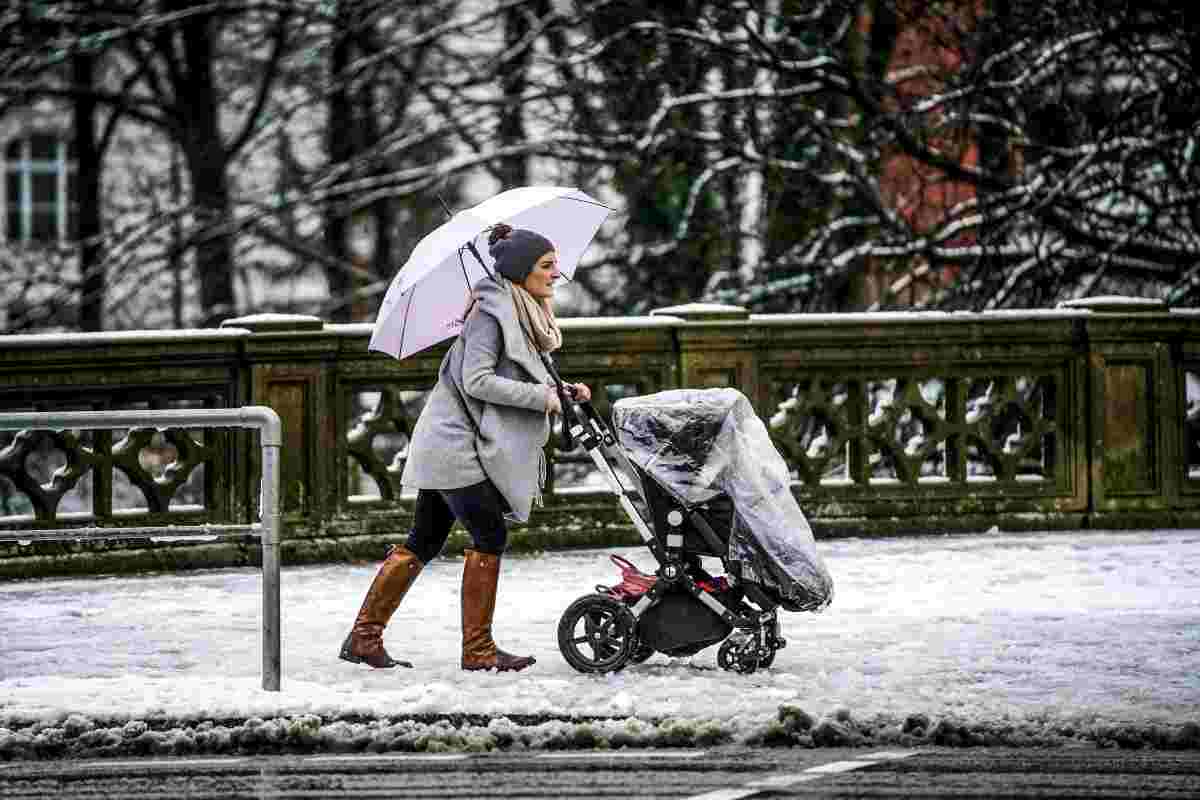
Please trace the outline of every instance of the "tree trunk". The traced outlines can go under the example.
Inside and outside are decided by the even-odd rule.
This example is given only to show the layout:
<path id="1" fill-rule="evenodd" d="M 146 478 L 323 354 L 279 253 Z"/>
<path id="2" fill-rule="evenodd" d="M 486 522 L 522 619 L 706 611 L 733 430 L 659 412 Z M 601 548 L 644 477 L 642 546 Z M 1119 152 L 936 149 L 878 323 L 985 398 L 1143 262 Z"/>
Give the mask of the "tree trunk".
<path id="1" fill-rule="evenodd" d="M 208 18 L 186 20 L 181 27 L 184 60 L 187 66 L 186 76 L 177 86 L 182 96 L 177 108 L 184 114 L 183 147 L 194 193 L 194 204 L 200 225 L 195 261 L 199 284 L 203 327 L 214 326 L 236 314 L 232 258 L 233 247 L 232 234 L 223 228 L 229 221 L 228 157 L 220 129 L 219 108 L 214 70 L 213 26 Z"/>
<path id="2" fill-rule="evenodd" d="M 184 238 L 183 224 L 177 214 L 172 219 L 169 258 L 172 280 L 172 317 L 175 328 L 179 329 L 185 327 L 184 310 Z M 181 158 L 178 147 L 173 146 L 171 152 L 170 179 L 170 198 L 173 206 L 177 207 L 181 205 L 184 193 L 182 182 Z"/>
<path id="3" fill-rule="evenodd" d="M 355 153 L 355 138 L 347 129 L 355 118 L 351 89 L 344 82 L 347 77 L 345 73 L 353 58 L 353 50 L 351 41 L 355 15 L 347 2 L 340 2 L 337 8 L 338 27 L 333 36 L 329 67 L 331 80 L 334 86 L 329 95 L 326 143 L 330 166 L 334 168 L 342 167 L 352 159 Z M 330 298 L 335 301 L 327 312 L 333 322 L 351 322 L 353 314 L 351 295 L 353 286 L 347 237 L 349 232 L 348 216 L 344 199 L 336 199 L 324 205 L 324 242 L 331 259 L 331 265 L 325 269 Z"/>
<path id="4" fill-rule="evenodd" d="M 85 331 L 99 331 L 103 329 L 103 313 L 106 285 L 105 270 L 101 260 L 102 250 L 100 243 L 101 223 L 101 184 L 102 162 L 95 126 L 96 106 L 95 99 L 86 93 L 95 84 L 95 56 L 81 50 L 72 56 L 72 77 L 75 86 L 83 90 L 74 100 L 74 155 L 76 160 L 74 177 L 74 195 L 64 199 L 78 203 L 75 217 L 77 228 L 69 234 L 77 239 L 80 247 L 79 263 L 82 276 L 79 321 L 80 328 Z"/>
<path id="5" fill-rule="evenodd" d="M 237 315 L 232 272 L 232 239 L 230 234 L 218 229 L 229 220 L 229 203 L 227 182 L 224 170 L 213 166 L 214 162 L 208 155 L 213 149 L 202 147 L 191 147 L 185 153 L 192 180 L 196 212 L 202 222 L 199 240 L 196 245 L 195 264 L 199 281 L 202 318 L 201 327 L 218 326 L 223 320 Z"/>
<path id="6" fill-rule="evenodd" d="M 504 65 L 500 80 L 504 101 L 500 109 L 499 136 L 501 146 L 522 144 L 526 137 L 521 99 L 528 83 L 527 72 L 531 50 L 526 49 L 522 54 Z M 501 159 L 498 172 L 503 189 L 529 184 L 529 170 L 528 159 L 523 156 L 514 156 Z M 531 32 L 526 8 L 518 6 L 504 12 L 505 48 L 509 50 Z"/>
<path id="7" fill-rule="evenodd" d="M 386 280 L 395 272 L 399 265 L 394 263 L 395 245 L 395 221 L 397 213 L 397 204 L 391 197 L 381 197 L 372 204 L 370 211 L 373 221 L 374 238 L 371 259 L 368 265 L 371 274 L 365 279 L 369 282 Z M 372 129 L 372 141 L 376 141 L 379 134 Z M 383 169 L 378 169 L 376 174 L 381 174 Z M 370 318 L 374 318 L 372 312 Z"/>
<path id="8" fill-rule="evenodd" d="M 998 175 L 1009 175 L 1013 169 L 1009 149 L 1009 134 L 1001 125 L 981 124 L 976 128 L 979 153 L 979 166 L 986 172 Z M 981 63 L 1010 45 L 1005 34 L 1012 30 L 1013 22 L 1008 0 L 995 0 L 989 6 L 989 13 L 984 17 L 976 61 Z M 980 206 L 987 210 L 982 215 L 979 233 L 979 243 L 984 254 L 980 266 L 985 273 L 995 274 L 1003 270 L 1003 261 L 990 254 L 1003 243 L 1002 232 L 1006 223 L 1005 215 L 997 216 L 992 204 L 984 197 L 989 191 L 986 185 L 980 185 L 976 190 L 980 197 Z M 987 103 L 981 110 L 998 119 L 1007 119 L 1011 112 L 999 104 Z M 993 73 L 988 76 L 993 80 L 1001 80 L 1010 76 Z"/>

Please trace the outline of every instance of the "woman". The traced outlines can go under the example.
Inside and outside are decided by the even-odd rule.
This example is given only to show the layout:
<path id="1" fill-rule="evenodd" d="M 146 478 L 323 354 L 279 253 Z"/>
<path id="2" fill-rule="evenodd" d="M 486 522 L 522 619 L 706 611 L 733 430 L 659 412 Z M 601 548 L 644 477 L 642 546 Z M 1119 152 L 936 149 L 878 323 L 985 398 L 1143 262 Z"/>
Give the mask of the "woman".
<path id="1" fill-rule="evenodd" d="M 489 249 L 500 277 L 480 281 L 460 335 L 440 365 L 439 378 L 413 430 L 401 484 L 418 489 L 412 528 L 405 544 L 394 546 L 378 571 L 339 654 L 342 659 L 376 668 L 411 667 L 410 662 L 393 659 L 383 647 L 382 632 L 424 565 L 440 553 L 456 518 L 472 537 L 473 549 L 466 549 L 462 585 L 462 668 L 466 670 L 521 670 L 535 663 L 533 656 L 514 656 L 498 648 L 490 635 L 501 559 L 507 542 L 506 517 L 525 522 L 544 482 L 546 466 L 543 448 L 550 434 L 550 414 L 561 413 L 560 401 L 541 357 L 561 346 L 561 336 L 551 304 L 555 281 L 559 278 L 557 254 L 551 241 L 535 232 L 499 224 L 489 234 Z M 591 399 L 588 386 L 574 383 L 568 387 L 580 400 Z"/>

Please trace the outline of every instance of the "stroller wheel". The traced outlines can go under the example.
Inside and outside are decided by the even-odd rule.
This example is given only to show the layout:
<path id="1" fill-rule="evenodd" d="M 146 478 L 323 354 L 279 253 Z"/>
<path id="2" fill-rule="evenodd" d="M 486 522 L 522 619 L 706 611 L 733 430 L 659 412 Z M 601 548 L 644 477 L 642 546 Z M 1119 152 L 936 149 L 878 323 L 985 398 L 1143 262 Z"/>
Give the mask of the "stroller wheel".
<path id="1" fill-rule="evenodd" d="M 558 625 L 558 640 L 560 649 L 565 659 L 572 667 L 581 672 L 600 673 L 621 670 L 628 662 L 636 644 L 635 619 L 627 607 L 615 599 L 599 594 L 592 594 L 577 599 L 564 612 Z"/>
<path id="2" fill-rule="evenodd" d="M 718 651 L 718 664 L 723 670 L 733 671 L 743 674 L 749 674 L 754 672 L 760 664 L 757 649 L 754 644 L 753 640 L 743 640 L 736 636 L 725 639 Z"/>

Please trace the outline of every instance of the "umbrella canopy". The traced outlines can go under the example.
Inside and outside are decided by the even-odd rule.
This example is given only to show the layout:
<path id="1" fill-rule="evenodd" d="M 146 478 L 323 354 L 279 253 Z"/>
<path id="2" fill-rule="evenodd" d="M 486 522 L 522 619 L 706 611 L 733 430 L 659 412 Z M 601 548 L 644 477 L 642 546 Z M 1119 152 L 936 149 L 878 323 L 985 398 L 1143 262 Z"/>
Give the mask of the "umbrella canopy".
<path id="1" fill-rule="evenodd" d="M 402 359 L 458 334 L 476 282 L 491 274 L 493 261 L 487 252 L 484 230 L 500 222 L 538 232 L 556 245 L 559 273 L 571 279 L 581 257 L 611 209 L 574 187 L 530 186 L 507 190 L 457 214 L 417 243 L 408 260 L 393 279 L 381 305 L 368 348 Z"/>

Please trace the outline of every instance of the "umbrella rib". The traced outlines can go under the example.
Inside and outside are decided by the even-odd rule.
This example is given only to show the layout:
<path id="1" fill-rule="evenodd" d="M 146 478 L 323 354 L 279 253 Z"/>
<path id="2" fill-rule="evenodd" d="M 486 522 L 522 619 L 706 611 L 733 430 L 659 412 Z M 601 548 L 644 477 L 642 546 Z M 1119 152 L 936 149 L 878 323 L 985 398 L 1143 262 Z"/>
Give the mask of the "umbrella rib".
<path id="1" fill-rule="evenodd" d="M 469 292 L 471 288 L 471 284 L 468 272 L 465 263 L 463 255 L 464 246 L 458 249 L 458 258 L 460 262 L 460 267 L 464 276 L 464 280 L 467 285 Z"/>
<path id="2" fill-rule="evenodd" d="M 399 348 L 400 358 L 403 358 L 403 348 L 407 325 L 410 315 L 412 300 L 416 290 L 419 284 L 414 284 L 410 290 L 409 295 L 404 314 Z"/>
<path id="3" fill-rule="evenodd" d="M 557 199 L 567 200 L 598 206 L 606 209 L 612 213 L 613 209 L 607 205 L 594 200 L 575 197 L 564 195 Z"/>

